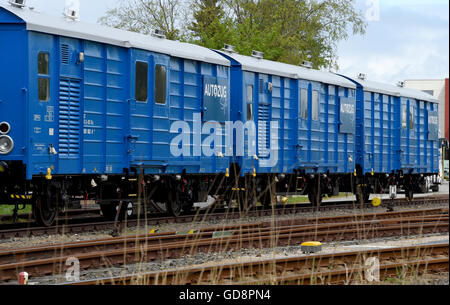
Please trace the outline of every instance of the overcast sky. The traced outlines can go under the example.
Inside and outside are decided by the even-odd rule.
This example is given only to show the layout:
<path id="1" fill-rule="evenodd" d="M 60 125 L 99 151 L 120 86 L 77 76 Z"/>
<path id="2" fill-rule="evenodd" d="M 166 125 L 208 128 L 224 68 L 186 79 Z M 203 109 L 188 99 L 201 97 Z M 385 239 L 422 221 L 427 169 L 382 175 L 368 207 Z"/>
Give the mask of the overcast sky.
<path id="1" fill-rule="evenodd" d="M 449 0 L 356 0 L 358 7 L 368 19 L 367 33 L 363 36 L 352 36 L 346 41 L 340 43 L 338 51 L 340 71 L 338 72 L 351 76 L 355 76 L 360 72 L 365 73 L 370 80 L 394 83 L 400 80 L 421 78 L 441 79 L 449 76 Z M 90 22 L 95 22 L 109 9 L 114 8 L 119 0 L 80 0 L 80 20 Z M 34 7 L 40 11 L 45 11 L 51 14 L 60 15 L 63 11 L 65 0 L 28 0 L 27 4 Z"/>

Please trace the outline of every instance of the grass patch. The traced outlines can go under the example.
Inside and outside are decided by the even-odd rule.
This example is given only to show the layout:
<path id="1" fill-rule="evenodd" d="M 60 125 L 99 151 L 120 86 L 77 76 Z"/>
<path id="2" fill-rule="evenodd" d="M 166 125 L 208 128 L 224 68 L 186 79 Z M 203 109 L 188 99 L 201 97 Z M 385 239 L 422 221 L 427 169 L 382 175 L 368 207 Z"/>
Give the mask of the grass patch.
<path id="1" fill-rule="evenodd" d="M 0 215 L 11 215 L 13 214 L 14 206 L 10 205 L 0 205 Z M 19 210 L 18 213 L 21 214 L 27 213 L 31 213 L 32 209 L 31 205 L 27 205 L 24 210 Z M 20 208 L 23 206 L 19 205 L 19 209 Z"/>
<path id="2" fill-rule="evenodd" d="M 302 196 L 298 195 L 300 196 L 290 196 L 287 203 L 289 204 L 308 203 L 309 203 L 309 201 L 308 196 Z M 327 197 L 329 196 L 324 197 L 324 199 L 331 199 L 344 198 L 349 197 L 354 195 L 350 193 L 341 193 L 337 196 Z"/>

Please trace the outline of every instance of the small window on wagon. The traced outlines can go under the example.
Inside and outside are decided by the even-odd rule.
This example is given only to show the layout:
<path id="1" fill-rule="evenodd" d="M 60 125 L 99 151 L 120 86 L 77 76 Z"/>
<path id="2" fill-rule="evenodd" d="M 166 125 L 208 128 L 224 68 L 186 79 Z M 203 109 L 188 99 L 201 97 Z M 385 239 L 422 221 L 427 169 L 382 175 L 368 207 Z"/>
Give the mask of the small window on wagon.
<path id="1" fill-rule="evenodd" d="M 136 61 L 135 72 L 135 97 L 136 101 L 141 102 L 147 102 L 148 96 L 148 63 L 144 62 Z"/>
<path id="2" fill-rule="evenodd" d="M 308 91 L 305 89 L 301 89 L 300 106 L 300 117 L 303 119 L 307 119 L 308 117 Z"/>
<path id="3" fill-rule="evenodd" d="M 156 65 L 155 68 L 155 103 L 160 104 L 165 104 L 166 102 L 166 67 L 162 65 Z"/>
<path id="4" fill-rule="evenodd" d="M 38 74 L 45 75 L 49 75 L 49 55 L 48 53 L 40 52 L 38 55 Z"/>
<path id="5" fill-rule="evenodd" d="M 247 121 L 249 121 L 253 119 L 253 85 L 247 85 Z"/>
<path id="6" fill-rule="evenodd" d="M 39 52 L 38 55 L 38 99 L 41 101 L 49 101 L 50 95 L 50 89 L 49 66 L 49 54 L 45 52 Z"/>
<path id="7" fill-rule="evenodd" d="M 312 94 L 312 120 L 317 121 L 319 120 L 319 96 L 318 91 L 313 91 Z"/>
<path id="8" fill-rule="evenodd" d="M 409 126 L 410 130 L 413 130 L 414 128 L 414 107 L 411 105 L 410 104 L 409 111 Z"/>

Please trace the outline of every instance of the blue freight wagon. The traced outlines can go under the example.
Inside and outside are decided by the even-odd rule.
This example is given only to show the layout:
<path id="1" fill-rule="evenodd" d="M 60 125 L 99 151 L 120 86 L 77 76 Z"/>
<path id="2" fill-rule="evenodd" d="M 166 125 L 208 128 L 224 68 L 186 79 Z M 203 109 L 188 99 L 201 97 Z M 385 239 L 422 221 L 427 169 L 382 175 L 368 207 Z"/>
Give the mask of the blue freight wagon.
<path id="1" fill-rule="evenodd" d="M 230 46 L 218 52 L 231 61 L 231 82 L 232 94 L 231 103 L 233 121 L 253 122 L 252 126 L 257 131 L 253 140 L 245 141 L 245 153 L 236 161 L 242 174 L 254 173 L 257 178 L 257 191 L 262 192 L 263 186 L 274 184 L 277 193 L 301 193 L 309 195 L 311 202 L 319 203 L 324 194 L 335 194 L 342 190 L 351 191 L 351 181 L 355 167 L 354 163 L 355 147 L 355 119 L 356 87 L 354 83 L 338 75 L 309 68 L 280 63 L 263 59 L 263 54 L 255 51 L 253 56 L 244 56 L 236 53 Z M 252 142 L 256 144 L 256 148 L 248 147 Z"/>
<path id="2" fill-rule="evenodd" d="M 58 209 L 62 209 L 82 194 L 82 198 L 94 198 L 101 203 L 103 214 L 112 216 L 121 202 L 128 207 L 131 214 L 137 200 L 147 189 L 138 186 L 144 184 L 149 187 L 147 199 L 151 202 L 162 202 L 176 216 L 184 206 L 191 207 L 194 199 L 194 189 L 207 189 L 202 180 L 214 181 L 207 175 L 224 176 L 229 166 L 229 157 L 216 152 L 224 150 L 224 141 L 216 141 L 213 154 L 198 153 L 194 147 L 208 146 L 208 132 L 201 133 L 204 122 L 214 121 L 219 127 L 230 119 L 229 76 L 229 61 L 213 51 L 199 46 L 168 40 L 156 32 L 149 36 L 76 21 L 69 17 L 55 17 L 36 12 L 28 8 L 1 4 L 0 9 L 0 65 L 2 69 L 0 76 L 0 121 L 4 129 L 0 139 L 4 149 L 0 151 L 1 179 L 0 201 L 17 206 L 21 203 L 33 204 L 35 216 L 41 224 L 51 224 Z M 201 175 L 202 179 L 187 179 L 189 175 Z"/>
<path id="3" fill-rule="evenodd" d="M 364 74 L 360 74 L 358 78 L 351 79 L 357 86 L 357 99 L 356 124 L 357 128 L 356 141 L 357 152 L 356 165 L 356 171 L 362 186 L 359 191 L 363 193 L 365 200 L 368 200 L 370 193 L 379 193 L 388 192 L 390 185 L 397 185 L 405 190 L 407 198 L 412 199 L 414 191 L 427 193 L 431 183 L 429 178 L 437 174 L 439 170 L 438 158 L 439 154 L 438 123 L 438 102 L 432 96 L 420 91 L 404 88 L 401 82 L 396 86 L 366 80 Z"/>

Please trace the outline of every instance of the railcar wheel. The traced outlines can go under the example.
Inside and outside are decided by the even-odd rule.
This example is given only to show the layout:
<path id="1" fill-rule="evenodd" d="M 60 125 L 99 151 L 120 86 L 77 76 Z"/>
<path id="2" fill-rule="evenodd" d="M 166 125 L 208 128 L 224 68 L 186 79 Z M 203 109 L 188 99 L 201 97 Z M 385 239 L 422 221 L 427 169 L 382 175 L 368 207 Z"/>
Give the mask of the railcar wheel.
<path id="1" fill-rule="evenodd" d="M 315 190 L 313 190 L 308 193 L 308 198 L 310 202 L 313 206 L 319 207 L 320 206 L 322 201 L 322 197 L 321 194 L 317 194 L 319 193 Z"/>
<path id="2" fill-rule="evenodd" d="M 47 227 L 51 226 L 54 224 L 57 214 L 57 205 L 58 207 L 57 197 L 50 194 L 46 191 L 41 194 L 37 195 L 34 201 L 33 212 L 34 217 L 36 222 L 40 225 Z"/>
<path id="3" fill-rule="evenodd" d="M 113 202 L 113 203 L 105 205 L 100 205 L 101 210 L 104 217 L 109 220 L 115 220 L 119 206 L 120 202 Z M 133 216 L 133 206 L 132 202 L 123 201 L 122 204 L 120 212 L 118 216 L 118 220 L 124 220 L 126 215 L 128 219 L 129 218 Z"/>
<path id="4" fill-rule="evenodd" d="M 429 193 L 430 187 L 428 182 L 426 181 L 424 181 L 420 186 L 420 191 L 425 194 Z"/>
<path id="5" fill-rule="evenodd" d="M 173 216 L 177 217 L 181 215 L 183 203 L 179 200 L 179 195 L 177 191 L 173 192 L 169 191 L 168 193 L 167 202 L 165 203 L 167 212 Z"/>
<path id="6" fill-rule="evenodd" d="M 239 202 L 241 210 L 242 211 L 246 212 L 252 209 L 256 208 L 257 202 L 256 197 L 256 191 L 254 187 L 252 186 L 248 186 L 245 191 L 240 198 Z"/>
<path id="7" fill-rule="evenodd" d="M 414 196 L 414 193 L 412 188 L 409 188 L 405 190 L 405 197 L 406 197 L 408 201 L 412 201 Z"/>
<path id="8" fill-rule="evenodd" d="M 365 187 L 361 187 L 359 186 L 358 185 L 356 195 L 355 193 L 357 203 L 367 203 L 369 202 L 370 194 L 366 189 Z"/>
<path id="9" fill-rule="evenodd" d="M 276 186 L 273 179 L 269 177 L 267 180 L 267 184 L 266 185 L 262 185 L 260 188 L 264 190 L 260 198 L 262 206 L 266 209 L 270 209 L 272 206 L 272 204 L 276 203 Z"/>
<path id="10" fill-rule="evenodd" d="M 110 204 L 106 205 L 102 204 L 104 205 L 100 205 L 101 210 L 103 217 L 104 217 L 109 220 L 114 220 L 115 216 L 115 211 L 114 204 Z"/>
<path id="11" fill-rule="evenodd" d="M 357 193 L 356 196 L 356 201 L 359 203 L 367 203 L 369 202 L 370 194 L 370 193 L 365 192 L 363 193 Z"/>

